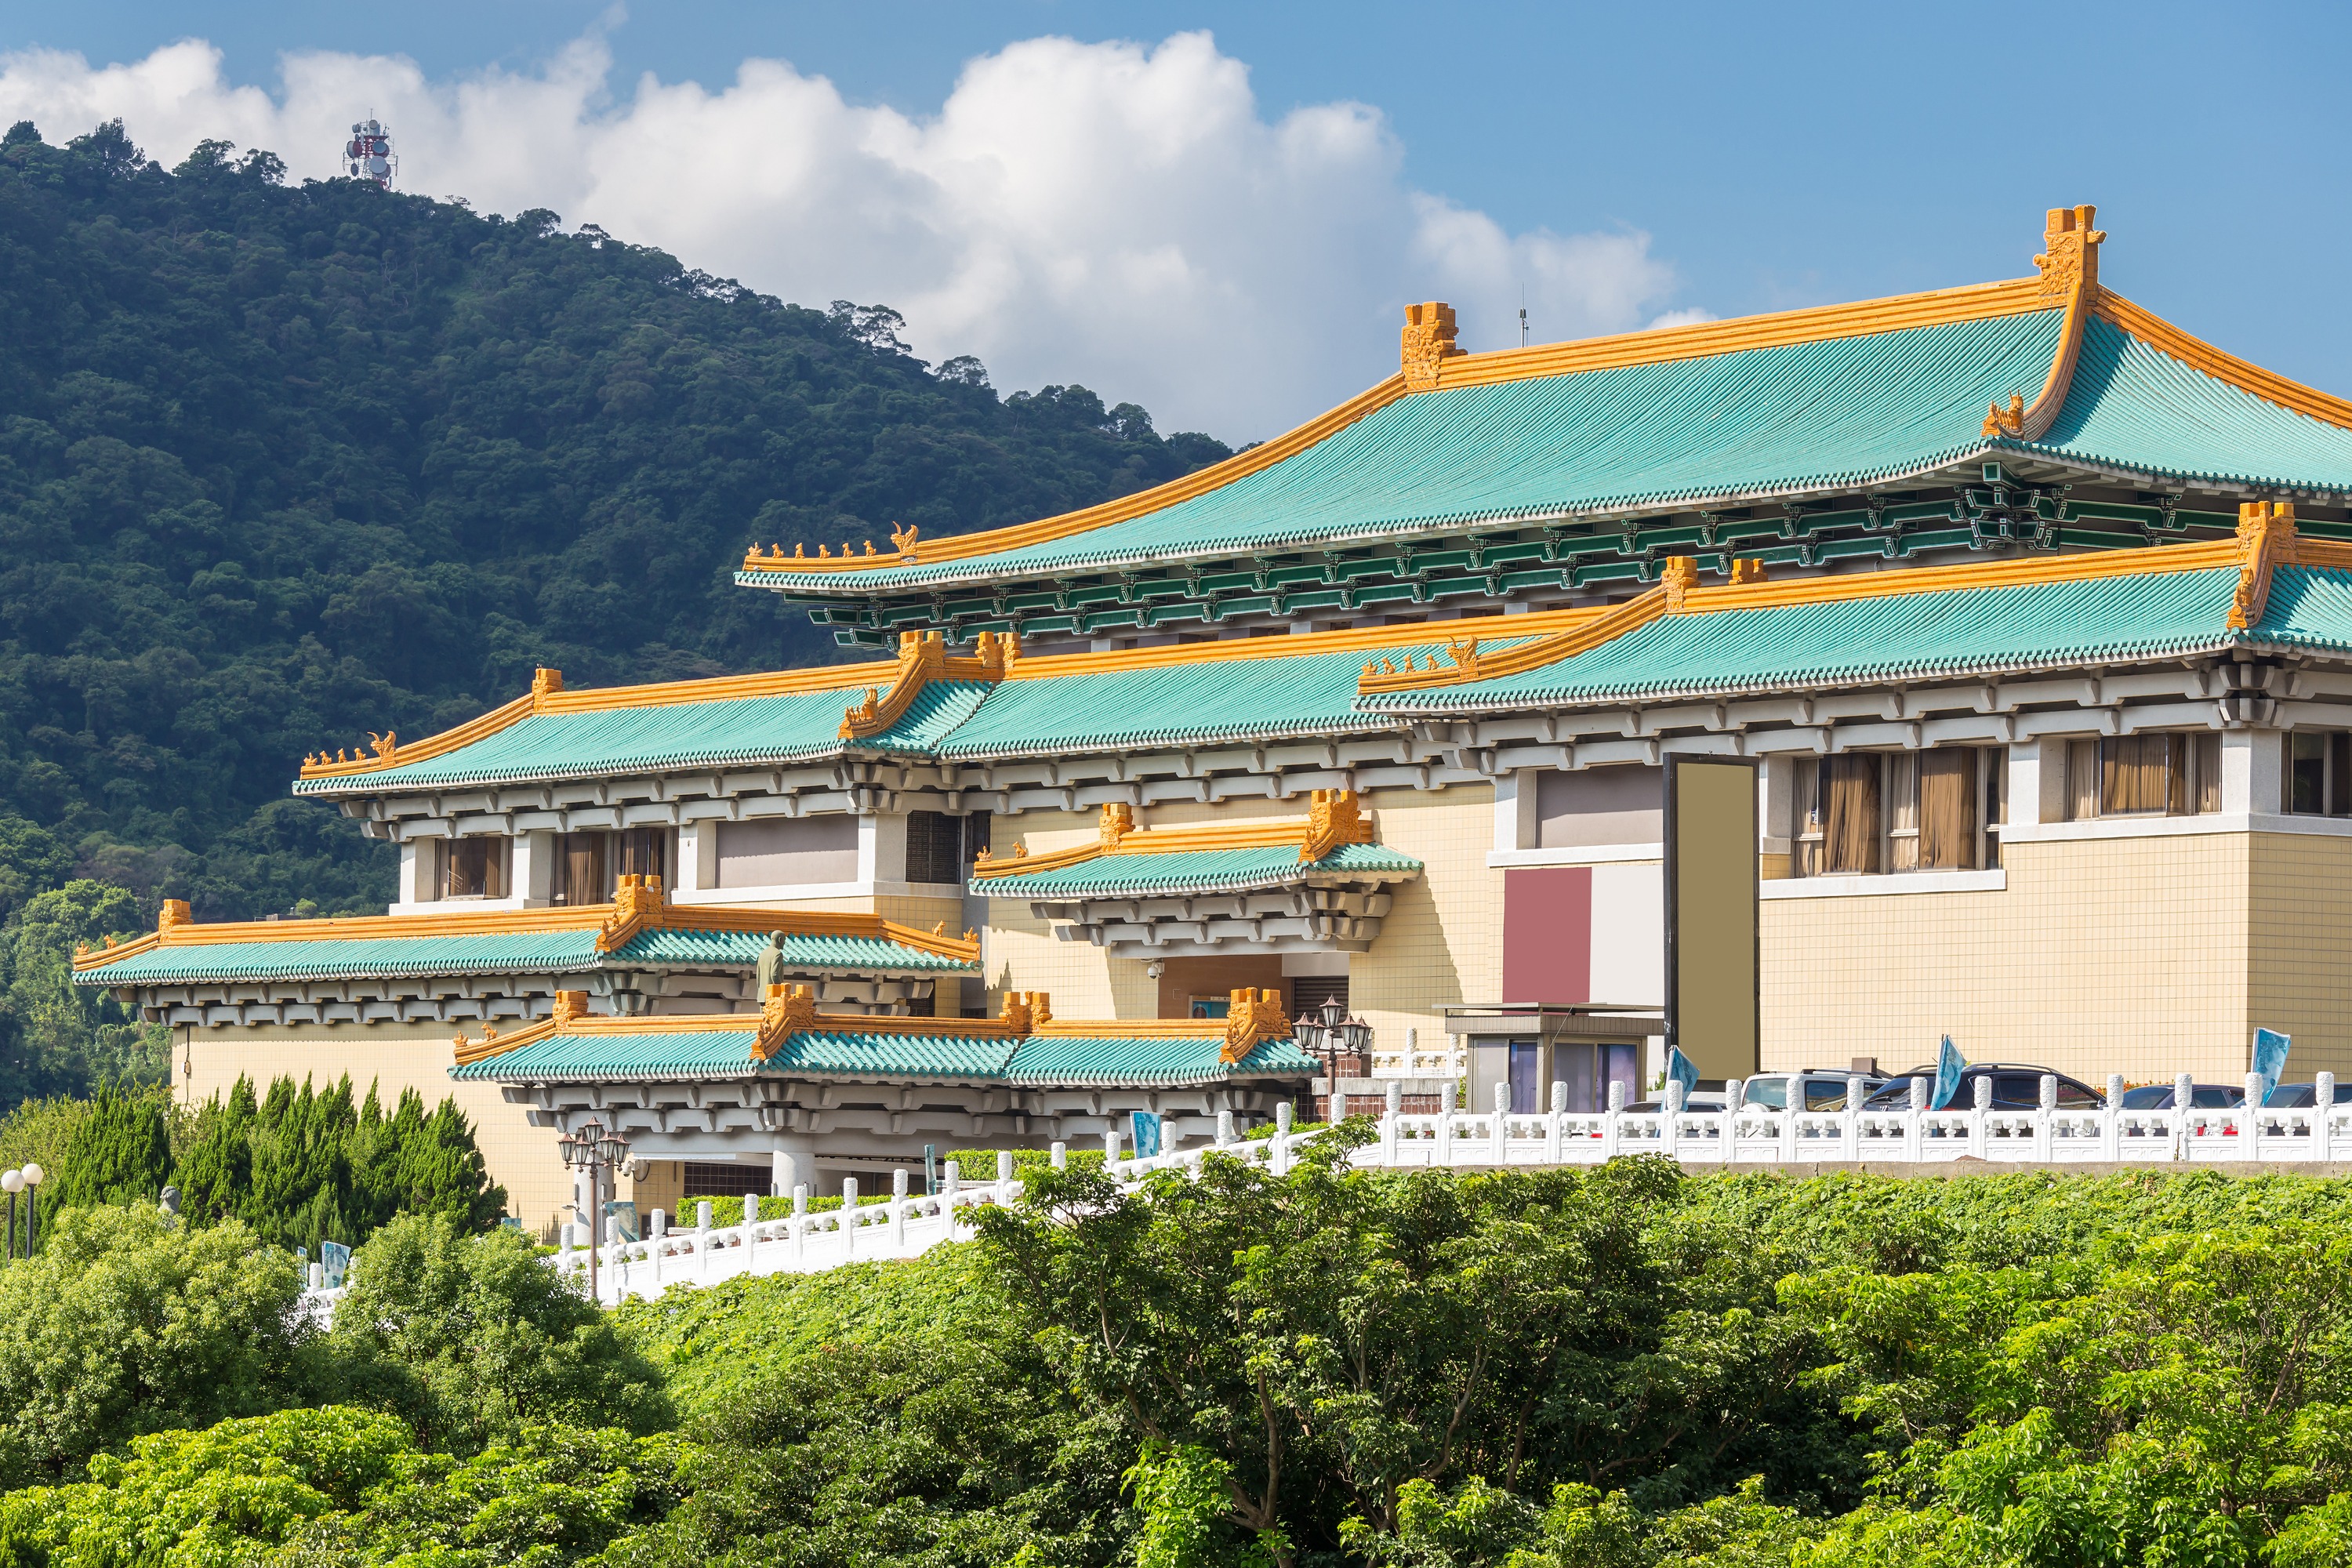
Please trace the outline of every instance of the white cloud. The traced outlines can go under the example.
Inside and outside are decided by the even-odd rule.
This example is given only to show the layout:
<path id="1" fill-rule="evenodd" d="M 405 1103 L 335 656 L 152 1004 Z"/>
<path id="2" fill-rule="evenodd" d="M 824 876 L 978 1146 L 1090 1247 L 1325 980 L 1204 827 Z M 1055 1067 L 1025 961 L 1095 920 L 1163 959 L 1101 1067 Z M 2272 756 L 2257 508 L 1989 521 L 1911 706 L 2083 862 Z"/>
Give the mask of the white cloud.
<path id="1" fill-rule="evenodd" d="M 897 306 L 925 356 L 979 355 L 1001 388 L 1074 381 L 1150 407 L 1161 429 L 1204 428 L 1234 439 L 1265 437 L 1337 402 L 1392 370 L 1402 302 L 1444 298 L 1458 306 L 1465 347 L 1516 343 L 1523 294 L 1538 342 L 1638 327 L 1668 300 L 1675 279 L 1640 232 L 1510 234 L 1488 216 L 1405 184 L 1399 143 L 1376 109 L 1341 101 L 1263 117 L 1243 65 L 1196 32 L 1148 47 L 1038 37 L 970 61 L 935 116 L 847 104 L 830 81 L 774 59 L 748 59 L 724 89 L 646 79 L 616 94 L 607 49 L 591 35 L 530 73 L 495 70 L 435 82 L 406 58 L 319 52 L 285 56 L 278 93 L 226 80 L 218 51 L 200 40 L 172 44 L 132 64 L 93 68 L 78 56 L 39 50 L 0 56 L 0 122 L 29 117 L 55 142 L 118 116 L 149 154 L 171 164 L 208 136 L 278 153 L 296 178 L 332 176 L 351 121 L 373 111 L 394 132 L 404 190 L 464 196 L 487 212 L 543 206 L 782 297 L 818 306 L 837 297 Z"/>

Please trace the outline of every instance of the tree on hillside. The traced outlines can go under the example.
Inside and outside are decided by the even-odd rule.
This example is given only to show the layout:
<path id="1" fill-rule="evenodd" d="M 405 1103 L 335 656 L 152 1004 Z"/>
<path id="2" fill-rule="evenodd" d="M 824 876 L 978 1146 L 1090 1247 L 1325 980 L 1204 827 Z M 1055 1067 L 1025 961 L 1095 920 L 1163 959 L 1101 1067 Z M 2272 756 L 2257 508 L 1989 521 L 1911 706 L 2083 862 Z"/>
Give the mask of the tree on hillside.
<path id="1" fill-rule="evenodd" d="M 207 142 L 172 171 L 145 159 L 116 122 L 56 146 L 22 122 L 0 141 L 0 913 L 75 868 L 141 896 L 193 898 L 199 919 L 378 907 L 390 898 L 392 855 L 322 807 L 285 797 L 298 759 L 387 727 L 411 738 L 471 717 L 521 689 L 536 665 L 561 667 L 573 687 L 760 668 L 835 657 L 832 643 L 770 595 L 732 587 L 730 569 L 751 543 L 865 541 L 908 523 L 932 538 L 1083 506 L 1178 476 L 1226 452 L 1206 437 L 1158 435 L 1144 411 L 1070 385 L 1001 398 L 975 361 L 932 369 L 905 351 L 896 313 L 877 305 L 791 306 L 591 228 L 567 235 L 545 210 L 500 217 L 346 179 L 287 186 L 278 158 Z"/>

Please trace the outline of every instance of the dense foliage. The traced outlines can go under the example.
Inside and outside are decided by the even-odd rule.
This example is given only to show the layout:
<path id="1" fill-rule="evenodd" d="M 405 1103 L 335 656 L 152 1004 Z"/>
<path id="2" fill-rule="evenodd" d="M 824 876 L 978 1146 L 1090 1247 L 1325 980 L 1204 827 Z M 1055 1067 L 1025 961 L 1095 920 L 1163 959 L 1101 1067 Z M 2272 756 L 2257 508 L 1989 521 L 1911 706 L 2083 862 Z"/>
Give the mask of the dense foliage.
<path id="1" fill-rule="evenodd" d="M 750 543 L 879 540 L 901 523 L 933 536 L 1036 517 L 1145 488 L 1225 455 L 1205 436 L 1158 436 L 1144 410 L 1069 385 L 1001 397 L 971 359 L 931 368 L 905 351 L 887 308 L 791 306 L 538 209 L 506 218 L 347 180 L 285 186 L 277 158 L 208 142 L 170 172 L 143 158 L 114 123 L 56 147 L 21 122 L 0 142 L 0 921 L 78 877 L 130 890 L 145 912 L 100 917 L 108 932 L 151 929 L 157 898 L 189 897 L 200 919 L 378 909 L 391 898 L 391 857 L 327 809 L 286 796 L 296 761 L 387 727 L 414 738 L 510 698 L 544 664 L 579 686 L 741 670 L 835 657 L 830 639 L 766 594 L 732 587 L 730 571 Z M 126 1068 L 118 1016 L 56 1028 L 74 1000 L 4 930 L 0 938 L 0 1056 L 40 1063 L 29 1088 L 0 1077 L 0 1105 Z"/>
<path id="2" fill-rule="evenodd" d="M 511 1234 L 466 1238 L 445 1220 L 399 1220 L 370 1243 L 333 1331 L 265 1310 L 288 1300 L 286 1263 L 236 1226 L 172 1233 L 146 1212 L 89 1210 L 78 1265 L 47 1258 L 0 1272 L 0 1356 L 14 1474 L 47 1488 L 0 1496 L 0 1568 L 142 1561 L 672 1565 L 1191 1568 L 1365 1563 L 1389 1568 L 2315 1568 L 2352 1560 L 2352 1182 L 2294 1178 L 1983 1176 L 1940 1182 L 1685 1175 L 1646 1161 L 1581 1172 L 1343 1173 L 1314 1162 L 1285 1180 L 1220 1161 L 1125 1199 L 1092 1170 L 1035 1171 L 1025 1205 L 988 1218 L 981 1240 L 914 1261 L 678 1289 L 607 1320 L 551 1282 Z M 145 1386 L 142 1311 L 214 1374 Z M 117 1283 L 159 1249 L 173 1286 L 158 1293 Z M 128 1373 L 103 1367 L 110 1338 L 123 1340 Z"/>
<path id="3" fill-rule="evenodd" d="M 183 1215 L 198 1226 L 235 1219 L 259 1240 L 315 1256 L 322 1239 L 355 1246 L 399 1214 L 442 1218 L 467 1233 L 499 1224 L 506 1204 L 505 1189 L 492 1184 L 467 1119 L 446 1098 L 430 1113 L 415 1089 L 404 1090 L 388 1113 L 373 1086 L 356 1106 L 348 1077 L 323 1089 L 281 1077 L 258 1099 L 250 1081 L 240 1078 L 228 1096 L 189 1110 L 159 1087 L 105 1080 L 90 1100 L 29 1101 L 0 1123 L 0 1154 L 9 1165 L 37 1159 L 49 1176 L 39 1195 L 44 1215 L 92 1205 L 155 1204 L 167 1185 L 178 1186 Z"/>

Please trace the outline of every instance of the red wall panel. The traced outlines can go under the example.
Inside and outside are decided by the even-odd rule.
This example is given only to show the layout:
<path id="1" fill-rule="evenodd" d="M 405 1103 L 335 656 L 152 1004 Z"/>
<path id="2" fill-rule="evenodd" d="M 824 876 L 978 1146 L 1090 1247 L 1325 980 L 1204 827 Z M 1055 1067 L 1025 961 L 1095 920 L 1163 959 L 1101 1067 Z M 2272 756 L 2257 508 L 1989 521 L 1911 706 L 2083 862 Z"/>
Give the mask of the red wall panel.
<path id="1" fill-rule="evenodd" d="M 1588 867 L 1507 870 L 1505 876 L 1503 1002 L 1568 1004 L 1591 1001 L 1592 870 Z"/>

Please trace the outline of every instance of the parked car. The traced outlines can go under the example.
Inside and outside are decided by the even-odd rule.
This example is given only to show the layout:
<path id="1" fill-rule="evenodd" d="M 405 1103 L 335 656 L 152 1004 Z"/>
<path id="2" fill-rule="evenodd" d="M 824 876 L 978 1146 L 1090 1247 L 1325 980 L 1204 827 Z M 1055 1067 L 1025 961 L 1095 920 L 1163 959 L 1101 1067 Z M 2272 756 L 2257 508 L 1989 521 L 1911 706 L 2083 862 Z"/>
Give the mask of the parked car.
<path id="1" fill-rule="evenodd" d="M 2230 1109 L 2243 1103 L 2243 1089 L 2239 1086 L 2214 1084 L 2192 1084 L 2190 1105 L 2193 1109 Z M 2122 1108 L 2127 1110 L 2153 1110 L 2172 1108 L 2176 1087 L 2171 1084 L 2153 1084 L 2126 1089 L 2122 1099 Z M 2305 1089 L 2307 1104 L 2309 1086 L 2303 1086 Z"/>
<path id="2" fill-rule="evenodd" d="M 1773 1110 L 1788 1110 L 1792 1092 L 1798 1097 L 1798 1108 L 1807 1111 L 1844 1110 L 1851 1076 L 1864 1077 L 1865 1100 L 1888 1081 L 1883 1076 L 1840 1073 L 1828 1069 L 1808 1069 L 1791 1073 L 1759 1073 L 1744 1082 L 1742 1106 Z"/>
<path id="3" fill-rule="evenodd" d="M 2316 1104 L 2316 1090 L 2315 1083 L 2280 1085 L 2271 1090 L 2264 1102 L 2266 1107 L 2289 1109 L 2310 1108 Z M 2336 1104 L 2352 1103 L 2352 1083 L 2339 1082 L 2335 1089 L 2333 1101 Z M 2196 1103 L 2202 1105 L 2201 1098 Z"/>
<path id="4" fill-rule="evenodd" d="M 1976 1081 L 1989 1079 L 1992 1084 L 1991 1107 L 1997 1110 L 2031 1110 L 2040 1107 L 2040 1080 L 2050 1069 L 2028 1064 L 1999 1063 L 1971 1063 L 1965 1068 L 1948 1109 L 1967 1110 L 1975 1107 Z M 1909 1105 L 1911 1078 L 1926 1079 L 1932 1086 L 1937 1071 L 1932 1063 L 1896 1076 L 1864 1102 L 1866 1110 L 1899 1110 Z M 2063 1109 L 2095 1109 L 2105 1106 L 2104 1093 L 2063 1074 L 2056 1074 L 2058 1106 Z"/>
<path id="5" fill-rule="evenodd" d="M 1726 1107 L 1726 1096 L 1723 1090 L 1700 1089 L 1689 1093 L 1684 1109 L 1694 1111 L 1722 1111 Z M 1624 1108 L 1628 1112 L 1658 1112 L 1665 1109 L 1663 1096 L 1628 1103 Z"/>

